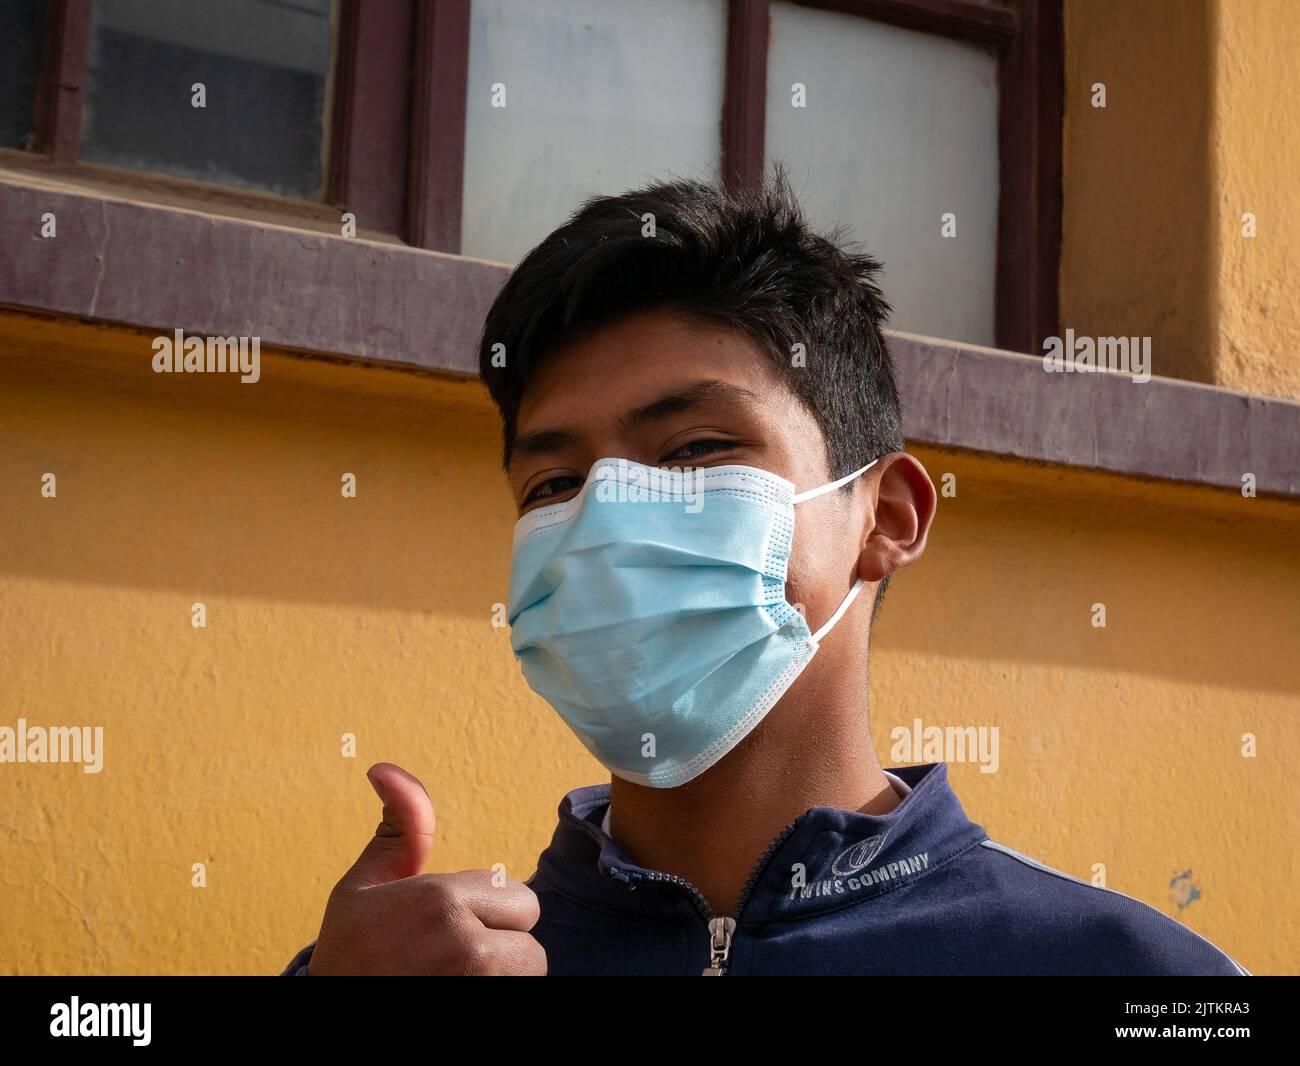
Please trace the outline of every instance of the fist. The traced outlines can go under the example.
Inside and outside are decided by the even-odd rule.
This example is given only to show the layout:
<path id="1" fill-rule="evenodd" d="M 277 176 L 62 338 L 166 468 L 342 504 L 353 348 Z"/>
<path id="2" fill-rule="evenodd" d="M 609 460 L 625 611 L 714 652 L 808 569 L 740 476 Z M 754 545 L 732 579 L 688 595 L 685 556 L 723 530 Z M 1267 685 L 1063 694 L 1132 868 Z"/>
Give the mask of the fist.
<path id="1" fill-rule="evenodd" d="M 378 763 L 366 774 L 383 803 L 383 818 L 361 855 L 332 890 L 308 969 L 308 975 L 546 975 L 546 952 L 530 934 L 540 915 L 537 897 L 524 883 L 480 869 L 441 874 L 420 874 L 432 850 L 435 822 L 433 803 L 419 780 L 394 764 Z"/>

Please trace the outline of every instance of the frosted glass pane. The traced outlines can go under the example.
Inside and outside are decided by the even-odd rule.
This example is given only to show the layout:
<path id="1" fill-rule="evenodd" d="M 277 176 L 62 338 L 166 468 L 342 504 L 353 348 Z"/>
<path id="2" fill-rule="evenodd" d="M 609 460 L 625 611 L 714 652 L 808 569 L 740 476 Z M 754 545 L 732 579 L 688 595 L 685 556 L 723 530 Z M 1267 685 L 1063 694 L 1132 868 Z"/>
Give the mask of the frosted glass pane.
<path id="1" fill-rule="evenodd" d="M 726 6 L 723 0 L 566 0 L 562 3 L 527 0 L 473 0 L 468 90 L 462 251 L 467 255 L 514 263 L 573 212 L 587 195 L 620 193 L 655 178 L 684 177 L 716 182 L 720 169 L 720 125 L 724 87 Z M 493 85 L 504 84 L 506 107 L 492 107 Z"/>
<path id="2" fill-rule="evenodd" d="M 29 148 L 34 128 L 34 106 L 37 82 L 41 63 L 47 14 L 45 0 L 5 0 L 0 6 L 0 148 Z"/>
<path id="3" fill-rule="evenodd" d="M 998 70 L 996 57 L 979 46 L 882 24 L 863 18 L 776 2 L 771 5 L 766 138 L 767 158 L 783 160 L 810 216 L 819 226 L 845 225 L 851 236 L 884 262 L 883 292 L 894 307 L 892 328 L 985 345 L 993 345 L 998 195 Z M 942 237 L 940 216 L 950 212 L 956 215 L 956 237 Z M 792 84 L 806 85 L 806 108 L 792 107 Z"/>
<path id="4" fill-rule="evenodd" d="M 335 0 L 294 0 L 282 3 L 224 0 L 220 3 L 175 3 L 168 0 L 102 0 L 93 6 L 82 158 L 90 161 L 132 169 L 160 171 L 180 177 L 310 198 L 318 195 L 321 183 L 326 80 L 332 52 L 331 17 Z M 193 84 L 204 85 L 205 107 L 194 107 Z"/>

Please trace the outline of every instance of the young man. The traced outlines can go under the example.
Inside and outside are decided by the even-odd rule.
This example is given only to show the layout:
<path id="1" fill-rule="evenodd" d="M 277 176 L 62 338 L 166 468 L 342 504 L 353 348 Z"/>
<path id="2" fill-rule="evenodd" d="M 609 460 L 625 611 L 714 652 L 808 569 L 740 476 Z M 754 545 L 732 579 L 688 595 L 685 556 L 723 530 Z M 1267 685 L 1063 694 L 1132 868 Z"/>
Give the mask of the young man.
<path id="1" fill-rule="evenodd" d="M 373 840 L 332 892 L 318 938 L 290 963 L 284 974 L 1245 974 L 1241 967 L 1204 939 L 1142 902 L 1050 869 L 995 842 L 964 813 L 942 763 L 882 769 L 873 751 L 867 703 L 870 624 L 891 573 L 921 557 L 937 498 L 923 465 L 905 451 L 894 371 L 881 332 L 889 308 L 873 281 L 880 265 L 810 231 L 780 171 L 762 191 L 742 199 L 687 181 L 592 200 L 521 261 L 489 311 L 481 343 L 481 373 L 503 418 L 507 478 L 519 509 L 510 582 L 511 641 L 526 678 L 611 772 L 611 783 L 575 789 L 561 802 L 557 830 L 528 883 L 494 884 L 488 871 L 422 875 L 435 827 L 431 801 L 418 781 L 391 763 L 370 768 L 385 813 Z"/>

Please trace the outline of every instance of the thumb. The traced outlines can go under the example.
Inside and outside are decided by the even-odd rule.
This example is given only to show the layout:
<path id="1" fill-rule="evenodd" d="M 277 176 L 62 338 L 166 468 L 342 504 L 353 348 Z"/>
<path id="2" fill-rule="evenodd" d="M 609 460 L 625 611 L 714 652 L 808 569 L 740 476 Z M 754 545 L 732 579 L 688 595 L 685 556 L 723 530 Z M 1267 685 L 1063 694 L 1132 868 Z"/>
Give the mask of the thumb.
<path id="1" fill-rule="evenodd" d="M 428 793 L 418 779 L 392 763 L 377 763 L 367 771 L 367 777 L 383 803 L 382 820 L 377 827 L 374 836 L 343 879 L 363 887 L 381 884 L 417 875 L 421 872 L 431 852 L 435 825 L 434 807 Z"/>

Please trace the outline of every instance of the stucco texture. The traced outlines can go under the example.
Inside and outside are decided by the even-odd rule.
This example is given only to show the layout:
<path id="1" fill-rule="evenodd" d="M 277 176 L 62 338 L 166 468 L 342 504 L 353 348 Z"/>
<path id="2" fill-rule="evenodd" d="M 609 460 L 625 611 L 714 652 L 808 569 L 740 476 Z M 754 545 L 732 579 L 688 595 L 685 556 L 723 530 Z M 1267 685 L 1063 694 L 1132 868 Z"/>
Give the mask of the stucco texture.
<path id="1" fill-rule="evenodd" d="M 373 831 L 380 807 L 363 774 L 374 760 L 397 761 L 424 779 L 440 817 L 430 870 L 504 865 L 527 878 L 566 790 L 606 776 L 520 676 L 492 607 L 504 599 L 513 511 L 499 468 L 496 418 L 478 384 L 264 353 L 261 381 L 151 373 L 148 335 L 14 315 L 0 317 L 0 660 L 6 724 L 103 724 L 106 755 L 98 775 L 67 764 L 0 767 L 0 969 L 7 973 L 276 973 L 317 931 L 327 892 Z M 1293 776 L 1300 754 L 1299 508 L 1279 501 L 916 448 L 937 482 L 954 473 L 958 495 L 943 499 L 925 559 L 895 581 L 877 627 L 872 683 L 876 750 L 890 766 L 891 728 L 913 723 L 999 727 L 1000 772 L 957 763 L 952 780 L 969 813 L 998 840 L 1081 878 L 1104 863 L 1107 883 L 1179 918 L 1256 973 L 1294 971 L 1300 942 L 1293 891 L 1300 827 Z M 1200 897 L 1180 911 L 1169 882 L 1187 869 Z M 41 498 L 42 473 L 57 473 L 58 497 Z M 357 498 L 340 495 L 342 473 L 357 474 Z M 192 603 L 207 605 L 207 628 L 190 626 Z M 1093 603 L 1107 604 L 1107 628 L 1091 626 Z M 207 887 L 192 887 L 193 863 L 206 863 Z M 356 757 L 341 755 L 343 733 L 356 735 Z M 1241 756 L 1246 733 L 1257 737 L 1257 757 Z"/>
<path id="2" fill-rule="evenodd" d="M 1300 93 L 1300 21 L 1291 0 L 1066 0 L 1064 168 L 1061 281 L 1061 326 L 1082 335 L 1152 337 L 1153 374 L 1194 380 L 1247 392 L 1295 399 L 1300 394 L 1300 200 L 1295 193 L 1300 166 L 1300 130 L 1294 105 Z M 1098 85 L 1105 87 L 1105 107 L 1093 106 Z"/>

